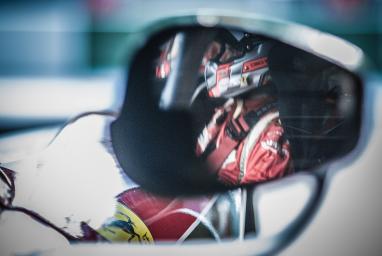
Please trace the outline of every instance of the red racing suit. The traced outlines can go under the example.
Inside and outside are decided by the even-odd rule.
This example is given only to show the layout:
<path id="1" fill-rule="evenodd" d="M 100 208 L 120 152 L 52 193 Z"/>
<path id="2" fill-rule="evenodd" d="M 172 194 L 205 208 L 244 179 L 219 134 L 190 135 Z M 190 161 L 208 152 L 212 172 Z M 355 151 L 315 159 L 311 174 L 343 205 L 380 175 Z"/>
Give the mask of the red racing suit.
<path id="1" fill-rule="evenodd" d="M 281 125 L 275 101 L 269 97 L 261 97 L 259 98 L 246 100 L 230 99 L 223 107 L 217 108 L 215 113 L 210 122 L 204 129 L 198 139 L 196 151 L 197 155 L 205 159 L 210 166 L 212 171 L 216 173 L 219 179 L 225 183 L 230 184 L 245 184 L 264 181 L 271 179 L 278 178 L 283 176 L 291 171 L 291 166 L 290 147 L 289 143 L 284 137 L 284 131 Z"/>

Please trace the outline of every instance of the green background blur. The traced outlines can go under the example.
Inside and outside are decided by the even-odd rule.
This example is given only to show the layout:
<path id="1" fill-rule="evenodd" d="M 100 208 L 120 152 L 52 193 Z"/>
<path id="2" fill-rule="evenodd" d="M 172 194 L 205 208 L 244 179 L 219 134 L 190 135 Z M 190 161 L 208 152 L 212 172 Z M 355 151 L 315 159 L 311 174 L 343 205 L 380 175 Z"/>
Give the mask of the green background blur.
<path id="1" fill-rule="evenodd" d="M 138 31 L 143 26 L 160 18 L 173 15 L 179 12 L 201 8 L 225 9 L 250 12 L 252 11 L 263 15 L 300 23 L 337 35 L 357 45 L 364 50 L 375 68 L 381 71 L 382 67 L 382 1 L 350 0 L 290 1 L 179 1 L 147 0 L 149 1 L 92 1 L 98 11 L 93 12 L 92 18 L 91 49 L 91 59 L 90 64 L 94 67 L 103 67 L 120 63 L 124 46 L 124 39 L 131 33 Z"/>
<path id="2" fill-rule="evenodd" d="M 382 67 L 382 2 L 375 0 L 245 0 L 238 1 L 214 0 L 173 1 L 167 0 L 124 0 L 44 1 L 1 1 L 0 6 L 0 47 L 1 51 L 0 60 L 0 75 L 41 74 L 68 74 L 79 73 L 97 69 L 107 69 L 122 65 L 124 57 L 128 50 L 126 39 L 133 33 L 138 33 L 141 28 L 162 18 L 202 8 L 211 8 L 217 10 L 227 10 L 241 12 L 254 12 L 266 16 L 305 24 L 327 32 L 335 34 L 356 44 L 364 50 L 375 66 L 380 71 Z"/>

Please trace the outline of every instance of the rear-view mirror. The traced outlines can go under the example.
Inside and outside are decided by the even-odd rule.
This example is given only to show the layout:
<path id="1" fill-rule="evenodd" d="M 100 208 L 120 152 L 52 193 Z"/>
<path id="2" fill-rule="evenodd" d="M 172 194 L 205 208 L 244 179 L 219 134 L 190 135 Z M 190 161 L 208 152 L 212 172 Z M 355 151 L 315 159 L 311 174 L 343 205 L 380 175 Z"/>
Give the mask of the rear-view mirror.
<path id="1" fill-rule="evenodd" d="M 112 125 L 112 142 L 116 156 L 124 171 L 135 181 L 147 190 L 163 194 L 199 194 L 220 191 L 235 187 L 257 184 L 285 177 L 297 172 L 322 170 L 328 163 L 349 153 L 355 146 L 359 137 L 362 88 L 360 80 L 350 67 L 357 61 L 346 55 L 346 50 L 353 49 L 340 39 L 313 31 L 304 38 L 285 40 L 289 37 L 230 26 L 193 26 L 170 27 L 155 33 L 151 36 L 130 62 L 125 100 L 119 117 Z"/>

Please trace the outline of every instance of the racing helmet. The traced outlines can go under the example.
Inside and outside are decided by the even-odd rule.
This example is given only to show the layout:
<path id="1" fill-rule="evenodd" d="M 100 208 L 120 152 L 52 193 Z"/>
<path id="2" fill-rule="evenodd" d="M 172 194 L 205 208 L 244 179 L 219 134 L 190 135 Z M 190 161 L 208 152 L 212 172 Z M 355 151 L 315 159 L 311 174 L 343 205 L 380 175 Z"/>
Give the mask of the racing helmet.
<path id="1" fill-rule="evenodd" d="M 222 36 L 221 33 L 217 38 L 218 46 L 215 44 L 210 47 L 211 51 L 216 52 L 216 48 L 219 48 L 217 55 L 206 61 L 204 59 L 204 77 L 209 97 L 216 98 L 226 98 L 235 97 L 256 88 L 266 84 L 269 79 L 268 64 L 268 54 L 274 43 L 272 40 L 260 36 L 247 33 L 240 34 L 229 31 L 225 31 Z"/>

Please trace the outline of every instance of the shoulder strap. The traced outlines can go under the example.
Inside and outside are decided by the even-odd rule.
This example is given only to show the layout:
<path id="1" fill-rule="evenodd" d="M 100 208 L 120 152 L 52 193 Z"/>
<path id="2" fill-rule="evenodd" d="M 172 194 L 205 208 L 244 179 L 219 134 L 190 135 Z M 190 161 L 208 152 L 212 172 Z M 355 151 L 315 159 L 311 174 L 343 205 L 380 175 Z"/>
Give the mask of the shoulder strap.
<path id="1" fill-rule="evenodd" d="M 258 141 L 261 135 L 267 128 L 273 120 L 275 120 L 279 118 L 279 112 L 275 111 L 272 112 L 270 111 L 261 118 L 253 127 L 249 133 L 243 147 L 243 149 L 240 156 L 240 169 L 239 182 L 241 182 L 247 172 L 247 165 L 248 159 L 250 155 Z"/>
<path id="2" fill-rule="evenodd" d="M 210 144 L 202 155 L 202 157 L 206 158 L 208 163 L 210 167 L 213 172 L 217 172 L 220 168 L 228 156 L 247 136 L 252 127 L 267 113 L 271 110 L 276 108 L 276 102 L 271 102 L 259 108 L 248 112 L 244 115 L 239 115 L 238 118 L 229 120 L 224 128 L 224 134 L 217 148 L 216 147 L 216 139 L 210 143 Z"/>

